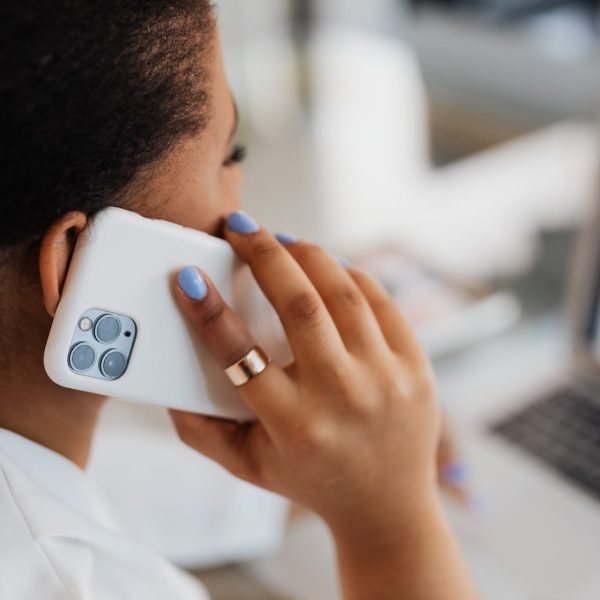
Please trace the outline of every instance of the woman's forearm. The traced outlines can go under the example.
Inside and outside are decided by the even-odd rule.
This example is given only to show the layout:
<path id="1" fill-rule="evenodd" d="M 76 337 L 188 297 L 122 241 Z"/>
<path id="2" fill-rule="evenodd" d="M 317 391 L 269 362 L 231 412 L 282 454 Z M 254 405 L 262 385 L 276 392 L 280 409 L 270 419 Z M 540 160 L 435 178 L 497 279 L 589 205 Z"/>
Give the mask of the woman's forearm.
<path id="1" fill-rule="evenodd" d="M 472 600 L 478 597 L 445 516 L 437 500 L 427 507 L 422 507 L 409 523 L 396 523 L 390 518 L 389 528 L 382 540 L 376 539 L 378 535 L 372 536 L 364 535 L 362 539 L 349 539 L 342 534 L 334 534 L 337 549 L 339 570 L 344 600 Z"/>

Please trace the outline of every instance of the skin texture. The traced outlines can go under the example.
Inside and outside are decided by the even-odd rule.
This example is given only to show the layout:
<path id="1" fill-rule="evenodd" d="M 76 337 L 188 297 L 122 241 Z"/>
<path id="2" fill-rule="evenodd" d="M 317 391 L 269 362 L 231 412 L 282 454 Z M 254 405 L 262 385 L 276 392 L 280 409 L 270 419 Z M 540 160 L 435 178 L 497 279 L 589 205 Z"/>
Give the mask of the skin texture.
<path id="1" fill-rule="evenodd" d="M 419 599 L 471 598 L 476 597 L 439 505 L 436 483 L 435 455 L 440 431 L 440 418 L 429 364 L 406 324 L 378 283 L 356 268 L 344 269 L 329 255 L 315 245 L 299 242 L 284 248 L 266 230 L 239 236 L 224 226 L 224 217 L 239 207 L 241 172 L 238 166 L 227 161 L 233 146 L 235 111 L 225 76 L 218 41 L 211 70 L 212 111 L 209 124 L 201 135 L 183 140 L 169 157 L 133 184 L 128 207 L 147 217 L 160 218 L 225 237 L 253 270 L 256 278 L 279 313 L 297 359 L 284 370 L 271 363 L 263 373 L 238 390 L 260 419 L 255 425 L 241 425 L 184 413 L 172 413 L 181 439 L 242 478 L 296 500 L 319 514 L 331 528 L 338 551 L 340 573 L 346 598 Z M 0 425 L 61 453 L 83 469 L 87 462 L 96 422 L 105 398 L 56 386 L 43 372 L 43 350 L 77 234 L 86 224 L 86 215 L 74 211 L 59 218 L 44 236 L 39 251 L 3 273 L 5 339 L 3 376 L 0 381 Z M 181 306 L 224 368 L 241 357 L 255 344 L 241 322 L 224 304 L 209 281 L 209 296 L 194 303 L 175 287 Z"/>

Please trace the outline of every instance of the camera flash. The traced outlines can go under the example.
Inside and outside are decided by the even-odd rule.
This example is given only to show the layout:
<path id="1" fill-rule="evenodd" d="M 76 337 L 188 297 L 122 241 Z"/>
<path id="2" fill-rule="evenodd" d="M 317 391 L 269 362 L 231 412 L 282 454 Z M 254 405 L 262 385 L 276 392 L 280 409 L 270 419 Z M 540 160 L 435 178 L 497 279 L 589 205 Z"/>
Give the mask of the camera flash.
<path id="1" fill-rule="evenodd" d="M 89 331 L 92 327 L 93 324 L 90 318 L 85 317 L 80 320 L 79 324 L 79 328 L 84 331 Z"/>

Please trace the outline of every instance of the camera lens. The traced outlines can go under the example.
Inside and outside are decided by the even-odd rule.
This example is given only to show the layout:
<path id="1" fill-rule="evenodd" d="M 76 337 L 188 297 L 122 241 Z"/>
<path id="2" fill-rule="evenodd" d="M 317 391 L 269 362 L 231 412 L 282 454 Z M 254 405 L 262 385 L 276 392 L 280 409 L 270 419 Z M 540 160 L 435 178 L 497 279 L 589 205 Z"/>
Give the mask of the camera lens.
<path id="1" fill-rule="evenodd" d="M 84 343 L 80 343 L 72 348 L 69 358 L 71 367 L 75 370 L 80 371 L 86 371 L 92 366 L 95 360 L 95 353 L 92 347 Z"/>
<path id="2" fill-rule="evenodd" d="M 101 371 L 104 376 L 110 379 L 116 379 L 122 376 L 126 369 L 126 359 L 123 354 L 115 350 L 109 350 L 103 357 L 101 361 L 100 368 Z"/>
<path id="3" fill-rule="evenodd" d="M 96 323 L 94 331 L 95 336 L 98 341 L 108 344 L 114 341 L 119 335 L 121 327 L 118 319 L 110 315 L 103 315 Z"/>

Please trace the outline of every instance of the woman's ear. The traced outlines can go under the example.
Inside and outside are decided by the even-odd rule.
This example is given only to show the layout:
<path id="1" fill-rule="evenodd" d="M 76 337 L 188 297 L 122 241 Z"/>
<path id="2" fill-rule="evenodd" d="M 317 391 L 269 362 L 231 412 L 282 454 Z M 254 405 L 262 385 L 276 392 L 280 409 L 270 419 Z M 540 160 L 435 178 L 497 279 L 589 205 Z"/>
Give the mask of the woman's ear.
<path id="1" fill-rule="evenodd" d="M 39 267 L 44 306 L 50 315 L 54 316 L 58 304 L 70 261 L 78 234 L 83 230 L 87 222 L 87 218 L 84 213 L 77 211 L 70 211 L 57 220 L 46 232 L 42 240 L 40 250 Z"/>

